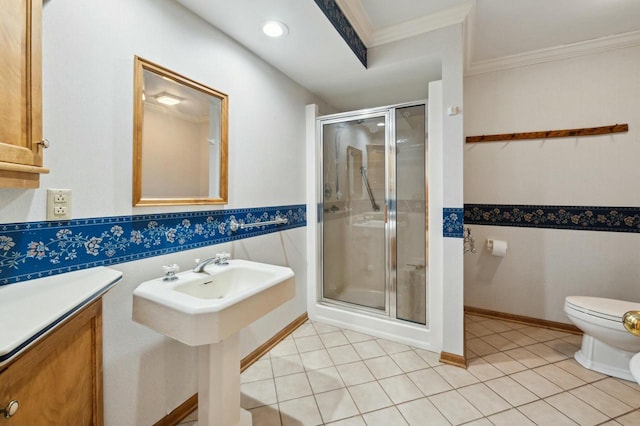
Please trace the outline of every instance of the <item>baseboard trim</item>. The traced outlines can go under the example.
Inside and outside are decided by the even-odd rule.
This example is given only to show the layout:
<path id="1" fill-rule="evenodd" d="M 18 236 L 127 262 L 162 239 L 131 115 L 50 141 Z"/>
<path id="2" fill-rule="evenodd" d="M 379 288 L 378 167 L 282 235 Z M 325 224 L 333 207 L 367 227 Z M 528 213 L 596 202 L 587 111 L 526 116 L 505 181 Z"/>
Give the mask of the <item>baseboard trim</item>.
<path id="1" fill-rule="evenodd" d="M 563 323 L 514 314 L 490 310 L 468 306 L 464 306 L 464 312 L 470 314 L 490 318 L 506 320 L 513 322 L 550 329 L 555 330 L 562 331 L 574 334 L 581 335 L 582 331 L 572 324 Z"/>
<path id="2" fill-rule="evenodd" d="M 466 357 L 462 355 L 455 354 L 444 351 L 440 353 L 440 357 L 439 361 L 442 363 L 454 366 L 463 368 L 467 369 Z"/>
<path id="3" fill-rule="evenodd" d="M 241 360 L 240 367 L 240 371 L 243 372 L 299 327 L 308 320 L 308 315 L 306 312 L 290 323 L 268 340 Z M 197 409 L 198 403 L 198 394 L 196 393 L 190 397 L 164 417 L 154 424 L 154 426 L 175 426 Z"/>

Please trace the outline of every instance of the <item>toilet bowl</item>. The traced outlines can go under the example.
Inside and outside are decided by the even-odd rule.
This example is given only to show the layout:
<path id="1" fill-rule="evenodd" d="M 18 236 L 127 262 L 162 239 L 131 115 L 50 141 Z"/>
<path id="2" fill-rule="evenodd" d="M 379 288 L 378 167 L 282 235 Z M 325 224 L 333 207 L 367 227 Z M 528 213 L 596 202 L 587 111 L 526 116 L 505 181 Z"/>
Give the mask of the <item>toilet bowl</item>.
<path id="1" fill-rule="evenodd" d="M 622 323 L 622 317 L 629 310 L 640 310 L 640 303 L 629 302 L 612 299 L 582 296 L 569 296 L 565 298 L 564 310 L 571 322 L 583 331 L 583 336 L 581 349 L 575 353 L 574 357 L 583 367 L 605 374 L 631 381 L 635 381 L 629 367 L 631 358 L 640 351 L 640 338 L 627 332 Z"/>

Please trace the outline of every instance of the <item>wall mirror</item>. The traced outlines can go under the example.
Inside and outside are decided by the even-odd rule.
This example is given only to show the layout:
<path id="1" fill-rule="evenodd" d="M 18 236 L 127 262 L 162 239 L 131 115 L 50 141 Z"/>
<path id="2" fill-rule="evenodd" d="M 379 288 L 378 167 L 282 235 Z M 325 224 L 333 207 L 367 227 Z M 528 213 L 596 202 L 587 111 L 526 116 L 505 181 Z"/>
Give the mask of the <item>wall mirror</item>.
<path id="1" fill-rule="evenodd" d="M 228 98 L 225 94 L 136 56 L 134 76 L 133 193 L 133 206 L 209 204 L 224 204 L 228 202 L 228 157 Z"/>

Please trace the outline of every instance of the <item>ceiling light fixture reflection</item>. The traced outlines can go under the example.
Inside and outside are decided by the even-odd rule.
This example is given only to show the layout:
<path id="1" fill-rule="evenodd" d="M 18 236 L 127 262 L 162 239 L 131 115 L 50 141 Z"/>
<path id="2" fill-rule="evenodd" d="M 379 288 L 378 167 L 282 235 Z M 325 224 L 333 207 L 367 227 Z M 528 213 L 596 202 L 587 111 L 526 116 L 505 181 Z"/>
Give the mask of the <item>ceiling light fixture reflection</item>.
<path id="1" fill-rule="evenodd" d="M 174 95 L 173 95 L 167 92 L 162 92 L 158 94 L 153 97 L 160 103 L 171 106 L 176 105 L 183 101 L 185 99 Z"/>
<path id="2" fill-rule="evenodd" d="M 385 123 L 383 122 L 378 122 L 377 125 L 379 127 L 384 127 L 385 125 Z"/>
<path id="3" fill-rule="evenodd" d="M 286 25 L 278 21 L 268 21 L 263 24 L 262 30 L 264 34 L 270 37 L 277 38 L 286 36 L 288 33 L 288 29 Z"/>

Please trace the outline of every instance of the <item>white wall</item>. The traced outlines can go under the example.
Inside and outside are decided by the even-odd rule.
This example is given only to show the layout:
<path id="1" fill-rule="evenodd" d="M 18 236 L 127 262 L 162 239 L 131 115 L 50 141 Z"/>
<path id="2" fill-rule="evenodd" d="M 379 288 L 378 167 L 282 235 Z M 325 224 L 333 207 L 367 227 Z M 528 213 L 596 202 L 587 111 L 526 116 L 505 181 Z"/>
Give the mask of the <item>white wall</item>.
<path id="1" fill-rule="evenodd" d="M 465 77 L 465 136 L 577 128 L 629 123 L 629 132 L 614 135 L 560 139 L 466 144 L 464 158 L 464 203 L 497 204 L 607 206 L 639 206 L 640 156 L 640 46 L 507 70 Z M 565 296 L 573 294 L 616 298 L 640 301 L 640 235 L 608 232 L 530 229 L 509 227 L 471 226 L 479 253 L 465 255 L 465 305 L 568 323 L 562 309 Z M 504 239 L 510 245 L 505 258 L 494 257 L 482 250 L 487 238 Z"/>
<path id="2" fill-rule="evenodd" d="M 230 95 L 229 144 L 230 167 L 228 208 L 253 207 L 304 203 L 305 104 L 321 102 L 302 88 L 224 35 L 171 0 L 111 0 L 107 2 L 58 0 L 45 1 L 43 23 L 43 131 L 52 144 L 45 154 L 44 164 L 52 171 L 41 178 L 41 190 L 0 189 L 0 216 L 3 223 L 45 220 L 46 187 L 71 188 L 73 192 L 73 217 L 77 218 L 210 209 L 218 207 L 131 208 L 132 153 L 133 57 L 138 55 Z M 196 392 L 195 350 L 169 340 L 131 321 L 132 290 L 141 282 L 161 275 L 160 265 L 176 262 L 184 269 L 191 267 L 194 257 L 202 258 L 227 248 L 236 257 L 292 266 L 296 274 L 296 298 L 241 333 L 241 351 L 244 356 L 305 311 L 306 284 L 305 231 L 299 228 L 216 247 L 206 248 L 117 265 L 125 273 L 124 280 L 104 297 L 104 348 L 105 424 L 122 426 L 152 424 Z"/>

